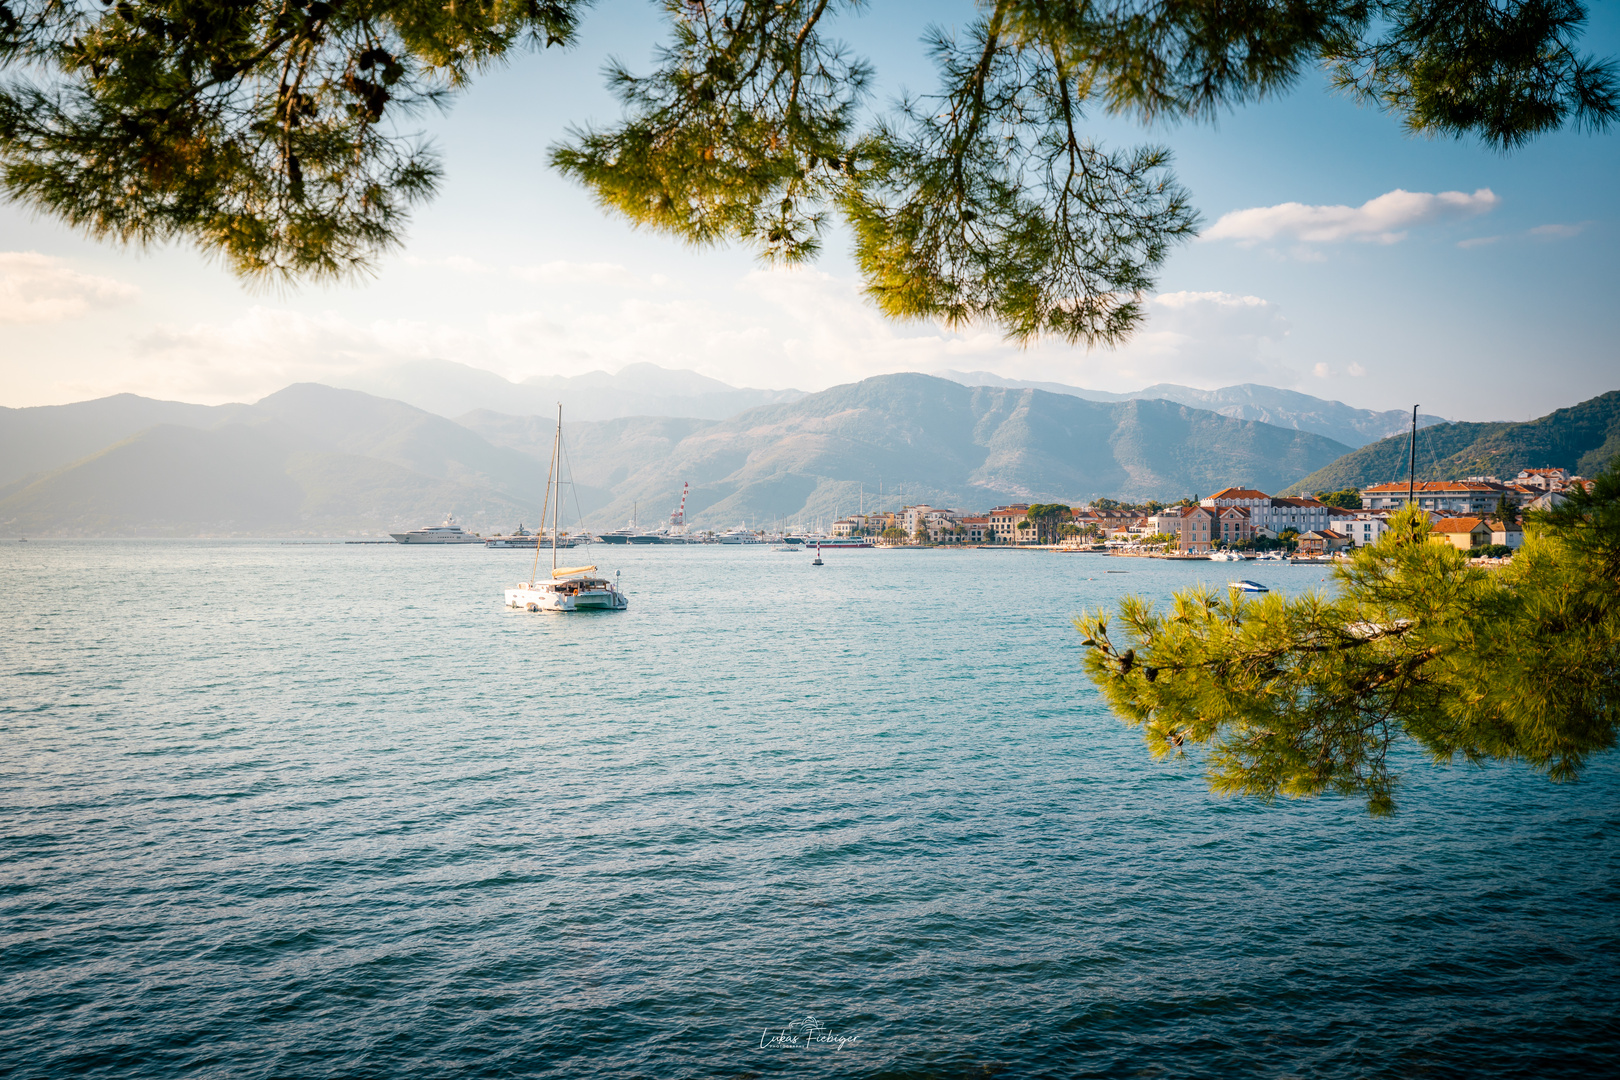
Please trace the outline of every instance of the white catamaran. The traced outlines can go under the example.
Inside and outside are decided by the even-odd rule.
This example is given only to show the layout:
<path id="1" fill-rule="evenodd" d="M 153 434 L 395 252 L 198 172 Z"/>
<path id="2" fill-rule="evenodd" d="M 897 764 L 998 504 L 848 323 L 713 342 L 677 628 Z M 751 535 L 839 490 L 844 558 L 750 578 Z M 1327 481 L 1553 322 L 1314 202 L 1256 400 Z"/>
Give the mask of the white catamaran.
<path id="1" fill-rule="evenodd" d="M 624 610 L 629 603 L 617 585 L 617 573 L 613 582 L 595 575 L 597 566 L 557 567 L 561 476 L 561 407 L 559 403 L 557 426 L 541 521 L 543 527 L 546 508 L 551 510 L 553 519 L 550 533 L 552 562 L 549 579 L 539 579 L 540 544 L 536 542 L 534 566 L 529 580 L 505 591 L 506 607 L 532 611 Z"/>

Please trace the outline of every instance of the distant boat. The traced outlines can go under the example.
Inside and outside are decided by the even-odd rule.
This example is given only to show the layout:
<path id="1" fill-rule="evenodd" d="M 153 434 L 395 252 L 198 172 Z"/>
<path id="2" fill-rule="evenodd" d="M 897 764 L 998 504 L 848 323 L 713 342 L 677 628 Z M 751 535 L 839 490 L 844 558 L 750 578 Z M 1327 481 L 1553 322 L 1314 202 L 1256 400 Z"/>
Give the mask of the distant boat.
<path id="1" fill-rule="evenodd" d="M 444 522 L 437 526 L 430 526 L 403 533 L 389 534 L 395 541 L 402 544 L 484 544 L 486 539 L 475 534 L 466 532 L 454 522 L 453 514 L 448 514 Z"/>
<path id="2" fill-rule="evenodd" d="M 871 537 L 859 536 L 850 536 L 848 537 L 834 537 L 817 539 L 813 541 L 819 548 L 823 547 L 831 549 L 869 548 L 876 547 Z"/>
<path id="3" fill-rule="evenodd" d="M 1236 552 L 1226 551 L 1219 551 L 1212 553 L 1209 557 L 1211 561 L 1243 561 L 1245 557 Z"/>
<path id="4" fill-rule="evenodd" d="M 543 543 L 545 539 L 538 534 L 529 533 L 520 522 L 516 531 L 510 535 L 490 537 L 485 540 L 486 548 L 533 548 Z M 559 549 L 574 548 L 576 541 L 571 538 L 566 539 L 558 538 L 556 544 Z"/>
<path id="5" fill-rule="evenodd" d="M 560 512 L 560 448 L 562 411 L 559 403 L 553 452 L 542 510 L 542 525 L 546 506 L 551 506 L 553 521 L 550 531 L 551 568 L 548 580 L 539 578 L 540 543 L 536 544 L 535 562 L 530 579 L 504 592 L 506 607 L 536 612 L 543 611 L 572 612 L 582 610 L 625 610 L 629 603 L 619 587 L 616 573 L 613 581 L 595 575 L 597 566 L 557 567 L 558 531 Z"/>
<path id="6" fill-rule="evenodd" d="M 1269 592 L 1268 586 L 1246 579 L 1242 580 L 1229 582 L 1229 586 L 1234 589 L 1244 592 L 1262 593 Z"/>

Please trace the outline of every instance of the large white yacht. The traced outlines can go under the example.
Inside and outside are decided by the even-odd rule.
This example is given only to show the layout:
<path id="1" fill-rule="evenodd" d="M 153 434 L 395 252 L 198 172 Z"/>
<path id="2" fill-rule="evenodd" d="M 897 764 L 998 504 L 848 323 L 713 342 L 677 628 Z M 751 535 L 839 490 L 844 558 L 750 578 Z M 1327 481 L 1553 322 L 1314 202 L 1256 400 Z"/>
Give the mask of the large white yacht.
<path id="1" fill-rule="evenodd" d="M 484 538 L 465 531 L 453 520 L 453 514 L 449 514 L 441 525 L 425 527 L 407 532 L 390 534 L 397 543 L 408 544 L 485 544 Z"/>

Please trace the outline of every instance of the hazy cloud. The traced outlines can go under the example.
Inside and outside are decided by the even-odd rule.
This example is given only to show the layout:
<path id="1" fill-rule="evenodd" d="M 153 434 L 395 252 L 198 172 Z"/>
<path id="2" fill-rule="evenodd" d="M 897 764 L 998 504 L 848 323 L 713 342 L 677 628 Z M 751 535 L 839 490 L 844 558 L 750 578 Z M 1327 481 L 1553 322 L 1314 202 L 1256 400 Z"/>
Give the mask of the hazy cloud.
<path id="1" fill-rule="evenodd" d="M 1592 223 L 1590 221 L 1570 224 L 1552 223 L 1534 227 L 1527 231 L 1531 236 L 1543 239 L 1556 239 L 1573 237 L 1580 234 Z"/>
<path id="2" fill-rule="evenodd" d="M 47 323 L 82 315 L 94 309 L 125 303 L 139 295 L 139 288 L 113 279 L 85 274 L 72 269 L 65 261 L 33 252 L 0 252 L 0 324 Z"/>
<path id="3" fill-rule="evenodd" d="M 1442 219 L 1473 216 L 1490 211 L 1501 201 L 1489 188 L 1481 188 L 1470 194 L 1458 191 L 1435 193 L 1409 192 L 1399 188 L 1354 207 L 1342 205 L 1311 205 L 1294 202 L 1227 212 L 1201 238 L 1207 240 L 1232 240 L 1244 246 L 1275 240 L 1316 244 L 1350 240 L 1388 244 L 1404 239 L 1409 228 Z"/>

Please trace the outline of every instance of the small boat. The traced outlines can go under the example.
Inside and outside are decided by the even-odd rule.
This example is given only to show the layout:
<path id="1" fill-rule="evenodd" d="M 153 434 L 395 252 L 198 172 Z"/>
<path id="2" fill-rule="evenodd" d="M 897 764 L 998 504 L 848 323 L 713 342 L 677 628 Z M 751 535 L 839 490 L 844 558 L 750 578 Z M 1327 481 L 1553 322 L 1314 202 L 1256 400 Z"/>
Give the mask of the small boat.
<path id="1" fill-rule="evenodd" d="M 1236 552 L 1226 551 L 1218 551 L 1212 553 L 1209 557 L 1211 561 L 1243 561 L 1244 557 Z"/>
<path id="2" fill-rule="evenodd" d="M 612 580 L 596 576 L 597 566 L 557 567 L 560 506 L 560 448 L 562 411 L 559 403 L 552 459 L 548 472 L 546 493 L 542 508 L 542 524 L 546 506 L 551 508 L 553 520 L 550 530 L 551 568 L 548 580 L 539 578 L 540 542 L 535 544 L 535 560 L 530 579 L 504 591 L 506 607 L 536 612 L 543 611 L 572 612 L 582 610 L 625 610 L 629 603 L 619 586 L 617 572 Z"/>
<path id="3" fill-rule="evenodd" d="M 486 539 L 475 534 L 464 531 L 461 526 L 455 523 L 452 514 L 448 514 L 443 524 L 390 535 L 397 542 L 403 544 L 484 544 Z"/>
<path id="4" fill-rule="evenodd" d="M 1245 579 L 1243 580 L 1233 581 L 1229 582 L 1229 586 L 1233 589 L 1244 592 L 1261 593 L 1269 592 L 1268 587 L 1259 583 Z"/>

